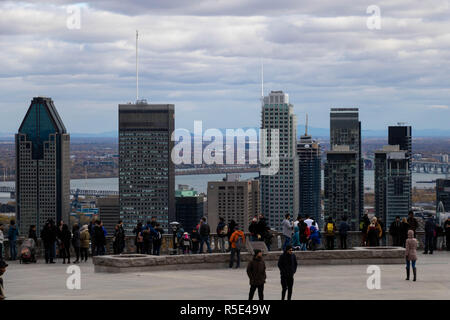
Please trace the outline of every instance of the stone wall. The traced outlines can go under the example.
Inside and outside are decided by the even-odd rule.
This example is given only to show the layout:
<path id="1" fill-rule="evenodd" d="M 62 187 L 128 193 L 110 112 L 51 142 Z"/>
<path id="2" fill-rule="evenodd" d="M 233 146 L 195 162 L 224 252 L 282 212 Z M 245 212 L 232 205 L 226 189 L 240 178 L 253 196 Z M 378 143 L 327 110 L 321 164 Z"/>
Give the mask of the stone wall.
<path id="1" fill-rule="evenodd" d="M 173 246 L 172 235 L 167 234 L 163 236 L 163 241 L 161 249 L 161 255 L 167 255 L 172 254 Z M 349 248 L 357 247 L 361 245 L 361 232 L 349 232 L 347 242 Z M 274 233 L 274 236 L 272 240 L 271 251 L 280 251 L 285 237 L 279 233 Z M 134 235 L 126 238 L 125 253 L 136 253 L 135 240 Z M 211 234 L 211 245 L 213 252 L 220 252 L 218 245 L 218 236 L 215 234 Z M 112 237 L 107 236 L 106 254 L 113 254 Z M 44 254 L 44 249 L 39 238 L 38 240 L 37 251 L 37 258 L 43 258 Z M 424 240 L 424 232 L 418 232 L 417 237 L 419 241 L 419 249 L 423 248 Z M 4 254 L 6 259 L 9 259 L 9 244 L 8 240 L 5 240 L 4 245 Z M 382 243 L 383 246 L 388 246 L 392 245 L 392 238 L 387 234 Z M 17 242 L 17 247 L 18 255 L 23 239 L 24 238 L 19 238 Z M 324 249 L 325 236 L 322 234 L 321 244 L 318 249 Z M 335 249 L 339 248 L 339 236 L 337 235 L 335 239 Z M 206 251 L 206 244 L 204 247 L 204 251 Z M 73 256 L 73 248 L 71 248 Z M 228 245 L 226 242 L 226 248 Z"/>

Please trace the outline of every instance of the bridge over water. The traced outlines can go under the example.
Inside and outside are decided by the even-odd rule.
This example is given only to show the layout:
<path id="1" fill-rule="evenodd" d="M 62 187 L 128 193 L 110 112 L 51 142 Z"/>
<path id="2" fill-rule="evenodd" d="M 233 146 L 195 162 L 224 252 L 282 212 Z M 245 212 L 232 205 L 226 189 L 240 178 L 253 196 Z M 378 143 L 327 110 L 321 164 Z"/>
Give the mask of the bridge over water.
<path id="1" fill-rule="evenodd" d="M 77 194 L 83 196 L 103 197 L 104 196 L 119 195 L 119 191 L 109 190 L 96 190 L 76 189 L 70 189 L 70 193 L 71 195 L 75 195 Z M 16 190 L 15 185 L 14 187 L 10 186 L 0 186 L 0 193 L 9 193 L 11 194 L 11 198 L 13 199 L 15 198 Z"/>

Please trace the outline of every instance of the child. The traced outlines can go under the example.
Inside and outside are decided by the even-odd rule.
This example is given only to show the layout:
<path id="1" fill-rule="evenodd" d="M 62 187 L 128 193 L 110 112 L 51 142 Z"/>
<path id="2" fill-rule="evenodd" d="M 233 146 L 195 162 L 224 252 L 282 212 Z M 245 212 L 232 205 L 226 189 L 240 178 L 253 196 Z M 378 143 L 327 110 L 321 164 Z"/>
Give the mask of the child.
<path id="1" fill-rule="evenodd" d="M 182 238 L 182 242 L 183 254 L 189 254 L 190 252 L 191 245 L 191 241 L 188 233 L 186 232 L 184 232 Z"/>

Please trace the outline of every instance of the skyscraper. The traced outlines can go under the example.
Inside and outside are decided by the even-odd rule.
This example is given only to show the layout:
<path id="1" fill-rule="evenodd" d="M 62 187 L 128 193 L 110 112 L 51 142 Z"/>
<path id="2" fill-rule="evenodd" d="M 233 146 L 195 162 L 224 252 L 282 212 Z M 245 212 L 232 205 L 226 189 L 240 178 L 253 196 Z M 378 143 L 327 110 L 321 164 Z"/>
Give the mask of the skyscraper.
<path id="1" fill-rule="evenodd" d="M 299 161 L 299 214 L 303 216 L 309 216 L 314 217 L 317 222 L 321 225 L 321 201 L 320 197 L 321 187 L 321 152 L 319 143 L 310 136 L 307 131 L 307 123 L 305 129 L 305 134 L 301 136 L 297 144 L 297 153 Z"/>
<path id="2" fill-rule="evenodd" d="M 169 222 L 175 221 L 175 202 L 174 195 L 175 176 L 174 165 L 171 159 L 171 151 L 173 147 L 173 141 L 171 141 L 171 135 L 174 129 L 174 104 L 149 104 L 144 100 L 140 100 L 135 104 L 119 104 L 119 180 L 120 217 L 123 221 L 125 230 L 129 235 L 139 220 L 145 222 L 155 216 L 162 227 L 167 231 Z"/>
<path id="3" fill-rule="evenodd" d="M 17 195 L 16 214 L 20 234 L 27 234 L 30 225 L 36 225 L 38 236 L 49 217 L 56 222 L 63 221 L 69 224 L 70 198 L 70 137 L 57 111 L 51 98 L 41 97 L 34 97 L 25 117 L 15 137 L 16 149 L 16 191 Z"/>
<path id="4" fill-rule="evenodd" d="M 180 223 L 183 227 L 185 231 L 190 233 L 196 226 L 204 215 L 204 197 L 202 194 L 198 194 L 195 190 L 187 188 L 184 186 L 180 185 L 178 190 L 175 191 L 176 207 L 176 221 Z"/>
<path id="5" fill-rule="evenodd" d="M 411 192 L 409 182 L 410 173 L 408 160 L 406 150 L 400 150 L 399 145 L 384 146 L 382 150 L 375 151 L 375 209 L 376 217 L 383 222 L 387 229 L 394 220 L 396 216 L 406 217 L 410 208 L 409 203 Z"/>
<path id="6" fill-rule="evenodd" d="M 363 162 L 361 151 L 361 124 L 359 120 L 359 113 L 358 108 L 332 108 L 330 114 L 330 141 L 331 151 L 329 159 L 333 161 L 338 161 L 343 166 L 342 160 L 346 159 L 350 161 L 349 165 L 352 169 L 351 175 L 356 177 L 354 188 L 352 192 L 348 194 L 351 198 L 344 200 L 355 204 L 347 207 L 346 211 L 354 208 L 355 212 L 335 212 L 333 208 L 338 207 L 341 205 L 332 203 L 333 199 L 339 199 L 333 197 L 325 202 L 325 217 L 332 215 L 336 215 L 341 218 L 344 214 L 348 217 L 352 219 L 353 230 L 357 230 L 360 218 L 362 217 L 364 207 Z M 325 190 L 332 190 L 333 188 L 344 189 L 349 185 L 347 179 L 338 178 L 335 175 L 327 176 L 327 171 L 330 175 L 333 170 L 325 170 L 325 184 L 331 182 L 332 186 L 325 185 Z M 349 156 L 349 152 L 355 152 L 355 159 L 351 156 Z M 355 160 L 358 165 L 353 169 L 354 163 Z M 342 154 L 343 150 L 347 150 L 346 155 Z M 343 182 L 342 186 L 333 185 Z M 334 155 L 333 151 L 338 151 Z M 328 196 L 333 195 L 328 192 Z M 344 149 L 340 148 L 341 145 Z"/>
<path id="7" fill-rule="evenodd" d="M 343 145 L 335 145 L 333 150 L 326 152 L 327 158 L 324 171 L 324 218 L 332 217 L 337 226 L 342 221 L 342 217 L 347 216 L 351 230 L 358 230 L 359 220 L 359 199 L 358 195 L 359 189 L 359 175 L 358 170 L 359 166 L 358 155 L 357 151 L 350 150 L 349 146 Z"/>
<path id="8" fill-rule="evenodd" d="M 408 161 L 408 167 L 411 168 L 412 162 L 412 130 L 411 126 L 407 126 L 400 123 L 396 126 L 388 126 L 388 145 L 399 145 L 400 149 L 406 151 L 406 157 Z M 413 171 L 409 170 L 409 188 L 412 189 L 412 172 Z M 412 192 L 409 193 L 408 207 L 411 208 L 412 206 Z"/>
<path id="9" fill-rule="evenodd" d="M 296 149 L 297 125 L 297 120 L 293 110 L 293 105 L 289 103 L 289 96 L 281 91 L 271 91 L 269 95 L 263 98 L 262 113 L 262 123 L 261 128 L 269 131 L 273 129 L 279 130 L 279 168 L 278 173 L 271 175 L 261 175 L 261 211 L 268 219 L 270 226 L 281 231 L 281 224 L 285 214 L 289 213 L 293 217 L 297 216 L 299 207 L 298 162 Z"/>

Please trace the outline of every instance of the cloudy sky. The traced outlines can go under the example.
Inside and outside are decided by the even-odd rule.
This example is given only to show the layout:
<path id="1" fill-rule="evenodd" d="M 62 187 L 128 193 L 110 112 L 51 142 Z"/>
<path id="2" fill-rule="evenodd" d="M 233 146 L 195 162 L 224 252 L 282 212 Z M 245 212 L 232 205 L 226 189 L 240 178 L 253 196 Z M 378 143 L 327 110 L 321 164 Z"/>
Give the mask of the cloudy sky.
<path id="1" fill-rule="evenodd" d="M 80 2 L 60 0 L 36 1 L 0 1 L 0 132 L 16 132 L 33 96 L 48 96 L 52 97 L 69 131 L 89 133 L 117 130 L 117 104 L 135 101 L 135 29 L 140 32 L 140 97 L 152 102 L 176 104 L 176 127 L 193 128 L 193 120 L 204 120 L 204 127 L 230 128 L 258 126 L 260 122 L 261 60 L 264 61 L 265 95 L 271 90 L 283 90 L 289 94 L 301 124 L 307 111 L 312 127 L 328 128 L 329 122 L 329 108 L 334 107 L 359 107 L 363 129 L 382 129 L 397 122 L 407 122 L 419 129 L 448 129 L 450 116 L 450 0 L 301 1 L 297 0 L 108 0 Z M 372 4 L 380 9 L 380 28 L 377 28 L 376 12 L 367 9 Z"/>

